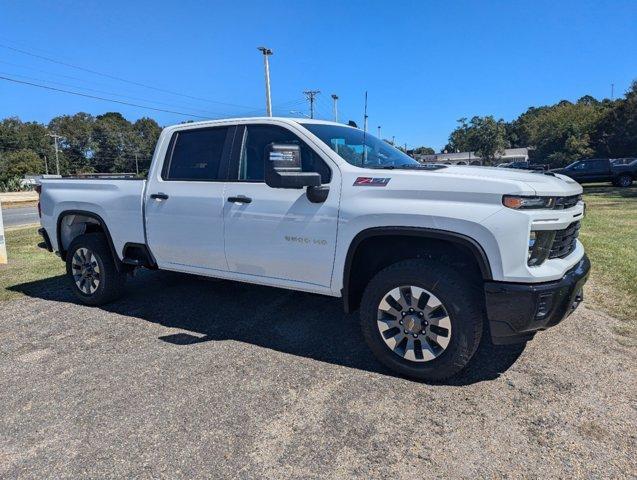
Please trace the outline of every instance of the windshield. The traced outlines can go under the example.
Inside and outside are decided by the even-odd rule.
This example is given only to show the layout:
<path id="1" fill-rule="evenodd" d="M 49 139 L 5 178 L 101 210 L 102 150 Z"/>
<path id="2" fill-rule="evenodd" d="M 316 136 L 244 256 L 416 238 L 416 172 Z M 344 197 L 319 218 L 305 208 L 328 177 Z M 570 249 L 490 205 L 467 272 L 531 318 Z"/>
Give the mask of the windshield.
<path id="1" fill-rule="evenodd" d="M 576 160 L 578 161 L 573 162 L 565 167 L 563 168 L 568 169 L 572 169 L 581 162 L 579 161 L 581 160 Z"/>
<path id="2" fill-rule="evenodd" d="M 326 124 L 302 123 L 302 125 L 319 138 L 338 154 L 343 159 L 354 166 L 368 168 L 415 168 L 424 167 L 419 162 L 398 150 L 388 143 L 358 129 L 342 126 Z"/>

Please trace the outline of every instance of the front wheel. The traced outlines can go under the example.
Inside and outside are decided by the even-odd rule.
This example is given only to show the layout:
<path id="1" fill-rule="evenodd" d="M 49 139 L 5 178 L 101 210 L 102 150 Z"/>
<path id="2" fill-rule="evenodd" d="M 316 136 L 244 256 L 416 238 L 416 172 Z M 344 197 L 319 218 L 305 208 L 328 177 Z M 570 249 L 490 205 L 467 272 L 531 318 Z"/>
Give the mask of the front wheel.
<path id="1" fill-rule="evenodd" d="M 363 335 L 368 345 L 378 360 L 392 370 L 402 375 L 421 380 L 440 380 L 455 375 L 468 364 L 479 345 L 482 333 L 484 318 L 482 302 L 475 284 L 465 279 L 456 270 L 437 262 L 425 260 L 406 260 L 387 267 L 372 278 L 363 295 L 360 313 Z"/>
<path id="2" fill-rule="evenodd" d="M 88 305 L 100 305 L 108 303 L 119 297 L 123 292 L 126 275 L 117 270 L 114 259 L 104 234 L 100 233 L 91 233 L 77 236 L 70 244 L 66 257 L 66 265 L 67 275 L 71 281 L 73 292 L 80 301 Z"/>

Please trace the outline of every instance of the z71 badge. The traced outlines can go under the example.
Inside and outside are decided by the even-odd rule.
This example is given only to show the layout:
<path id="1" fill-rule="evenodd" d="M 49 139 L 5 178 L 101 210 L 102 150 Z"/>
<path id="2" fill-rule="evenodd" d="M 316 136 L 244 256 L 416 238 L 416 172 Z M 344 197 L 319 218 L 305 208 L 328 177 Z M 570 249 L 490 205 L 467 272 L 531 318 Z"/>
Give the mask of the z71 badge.
<path id="1" fill-rule="evenodd" d="M 353 186 L 370 186 L 385 187 L 389 182 L 391 178 L 375 177 L 358 177 L 353 184 Z"/>

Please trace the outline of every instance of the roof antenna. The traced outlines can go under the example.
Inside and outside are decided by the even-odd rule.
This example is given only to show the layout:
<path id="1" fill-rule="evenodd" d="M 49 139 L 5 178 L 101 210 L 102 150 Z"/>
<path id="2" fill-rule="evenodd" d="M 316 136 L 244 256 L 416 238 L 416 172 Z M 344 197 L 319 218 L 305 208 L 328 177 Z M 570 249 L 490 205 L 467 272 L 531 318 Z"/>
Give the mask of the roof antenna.
<path id="1" fill-rule="evenodd" d="M 368 121 L 367 108 L 368 93 L 369 92 L 365 91 L 364 115 L 364 127 L 363 146 L 363 150 L 362 167 L 364 167 L 367 159 L 366 138 L 367 125 Z"/>

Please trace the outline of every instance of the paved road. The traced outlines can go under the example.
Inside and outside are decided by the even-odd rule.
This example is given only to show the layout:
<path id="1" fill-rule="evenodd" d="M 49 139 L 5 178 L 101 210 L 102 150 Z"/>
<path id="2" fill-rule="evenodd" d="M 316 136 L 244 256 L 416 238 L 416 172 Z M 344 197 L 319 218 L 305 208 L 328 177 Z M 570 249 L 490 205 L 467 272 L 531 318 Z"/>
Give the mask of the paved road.
<path id="1" fill-rule="evenodd" d="M 397 378 L 376 363 L 362 343 L 355 316 L 345 316 L 337 299 L 227 282 L 209 282 L 161 272 L 148 272 L 135 278 L 127 297 L 103 309 L 77 305 L 60 277 L 13 287 L 29 296 L 0 305 L 0 478 L 607 478 L 633 478 L 637 472 L 637 364 L 635 350 L 620 344 L 613 330 L 617 320 L 583 307 L 559 326 L 544 333 L 525 347 L 485 348 L 479 352 L 478 363 L 449 383 L 430 385 Z"/>
<path id="2" fill-rule="evenodd" d="M 2 215 L 5 228 L 31 224 L 39 223 L 39 218 L 36 206 L 29 206 L 27 207 L 20 207 L 2 208 Z"/>

